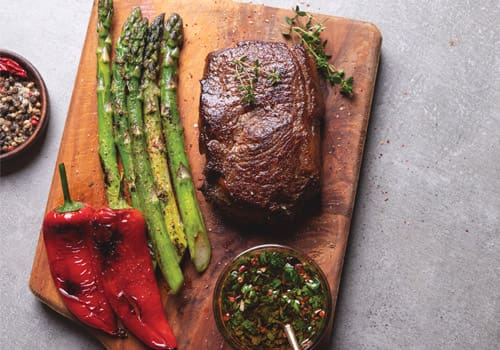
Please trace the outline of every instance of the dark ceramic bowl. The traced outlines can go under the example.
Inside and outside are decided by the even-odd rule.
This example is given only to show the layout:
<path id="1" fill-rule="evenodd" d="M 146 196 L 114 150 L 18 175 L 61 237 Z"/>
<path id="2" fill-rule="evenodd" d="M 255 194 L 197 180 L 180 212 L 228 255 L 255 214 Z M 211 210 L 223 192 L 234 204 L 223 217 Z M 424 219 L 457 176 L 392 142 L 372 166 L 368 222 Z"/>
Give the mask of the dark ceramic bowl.
<path id="1" fill-rule="evenodd" d="M 267 279 L 284 278 L 283 269 L 274 269 L 264 261 L 270 258 L 263 258 L 262 253 L 280 253 L 294 263 L 294 269 L 298 268 L 297 262 L 303 266 L 307 266 L 307 271 L 312 271 L 308 283 L 314 282 L 316 292 L 324 296 L 324 307 L 313 311 L 317 315 L 320 310 L 324 311 L 323 322 L 317 323 L 314 335 L 302 341 L 300 345 L 302 349 L 307 350 L 316 349 L 323 341 L 328 330 L 332 315 L 332 299 L 328 281 L 325 275 L 317 263 L 309 257 L 297 250 L 286 246 L 274 244 L 267 244 L 251 248 L 237 255 L 224 269 L 219 276 L 215 288 L 213 298 L 213 308 L 214 316 L 218 329 L 223 336 L 226 342 L 234 348 L 239 350 L 264 349 L 270 348 L 269 345 L 249 345 L 247 341 L 243 344 L 236 334 L 250 331 L 231 327 L 231 317 L 237 322 L 242 321 L 237 309 L 241 310 L 241 303 L 246 304 L 244 289 L 248 289 L 248 285 L 253 285 L 257 293 L 264 290 L 261 286 L 255 287 L 258 283 L 256 279 L 252 282 L 251 274 L 243 276 L 244 271 L 250 272 L 252 267 L 245 268 L 252 265 L 256 272 L 256 277 L 261 272 L 268 275 Z M 262 315 L 269 310 L 273 313 L 275 303 L 280 310 L 287 309 L 281 301 L 286 293 L 281 290 L 281 295 L 277 292 L 274 301 L 262 305 L 260 301 L 255 302 L 253 311 L 247 314 L 243 313 L 244 322 L 249 321 L 264 329 Z M 285 342 L 277 348 L 274 343 L 272 349 L 292 348 Z M 295 287 L 300 288 L 310 288 L 300 282 L 296 282 Z M 273 290 L 266 287 L 268 296 L 274 296 Z M 289 291 L 290 281 L 286 286 L 274 288 L 276 291 L 283 287 Z M 265 293 L 261 293 L 259 298 L 266 298 Z M 287 298 L 296 298 L 290 294 Z M 232 294 L 240 294 L 236 298 Z M 231 310 L 231 314 L 223 310 Z M 295 320 L 297 316 L 289 316 Z M 260 329 L 264 334 L 268 331 Z M 302 316 L 305 321 L 307 316 Z M 240 268 L 244 265 L 245 269 Z M 238 299 L 240 303 L 238 308 Z"/>
<path id="2" fill-rule="evenodd" d="M 26 70 L 27 74 L 27 79 L 33 82 L 40 92 L 41 112 L 39 122 L 33 133 L 25 142 L 8 152 L 0 154 L 0 162 L 13 158 L 25 152 L 33 146 L 44 133 L 48 123 L 49 118 L 48 114 L 49 106 L 49 100 L 46 86 L 39 72 L 28 60 L 16 53 L 6 50 L 0 49 L 0 57 L 3 57 L 11 59 L 17 62 L 20 66 Z"/>

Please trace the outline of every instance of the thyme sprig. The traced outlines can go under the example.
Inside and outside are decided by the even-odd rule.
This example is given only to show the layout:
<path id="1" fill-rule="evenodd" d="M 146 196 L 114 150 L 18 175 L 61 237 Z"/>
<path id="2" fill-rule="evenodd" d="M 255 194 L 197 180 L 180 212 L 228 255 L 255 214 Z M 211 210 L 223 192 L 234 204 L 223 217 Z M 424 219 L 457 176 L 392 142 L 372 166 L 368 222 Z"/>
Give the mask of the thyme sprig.
<path id="1" fill-rule="evenodd" d="M 257 83 L 260 76 L 264 76 L 270 84 L 274 86 L 281 81 L 281 77 L 278 71 L 269 71 L 262 68 L 259 60 L 256 60 L 252 63 L 248 61 L 248 57 L 246 55 L 233 59 L 232 63 L 235 65 L 235 73 L 234 77 L 239 83 L 239 89 L 243 92 L 245 103 L 253 104 L 256 96 L 255 91 L 255 83 Z"/>
<path id="2" fill-rule="evenodd" d="M 306 49 L 314 58 L 319 72 L 329 81 L 332 86 L 339 84 L 343 95 L 351 96 L 353 92 L 353 77 L 344 78 L 345 74 L 344 70 L 336 68 L 333 64 L 329 63 L 329 59 L 333 57 L 325 52 L 325 48 L 327 44 L 327 40 L 321 40 L 321 34 L 326 28 L 323 22 L 319 22 L 310 14 L 301 10 L 298 5 L 294 10 L 295 15 L 291 17 L 286 16 L 285 19 L 288 30 L 282 33 L 285 37 L 290 39 L 294 37 L 299 37 L 302 44 Z"/>

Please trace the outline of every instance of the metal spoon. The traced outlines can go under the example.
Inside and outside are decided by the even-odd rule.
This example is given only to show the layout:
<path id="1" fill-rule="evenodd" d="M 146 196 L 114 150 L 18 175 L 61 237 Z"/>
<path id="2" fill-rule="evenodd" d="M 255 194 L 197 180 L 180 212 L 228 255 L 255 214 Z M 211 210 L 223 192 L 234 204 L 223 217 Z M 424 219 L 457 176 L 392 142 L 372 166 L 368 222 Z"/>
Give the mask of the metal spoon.
<path id="1" fill-rule="evenodd" d="M 302 348 L 298 342 L 293 329 L 290 324 L 285 324 L 284 329 L 289 342 L 293 350 L 302 350 Z"/>

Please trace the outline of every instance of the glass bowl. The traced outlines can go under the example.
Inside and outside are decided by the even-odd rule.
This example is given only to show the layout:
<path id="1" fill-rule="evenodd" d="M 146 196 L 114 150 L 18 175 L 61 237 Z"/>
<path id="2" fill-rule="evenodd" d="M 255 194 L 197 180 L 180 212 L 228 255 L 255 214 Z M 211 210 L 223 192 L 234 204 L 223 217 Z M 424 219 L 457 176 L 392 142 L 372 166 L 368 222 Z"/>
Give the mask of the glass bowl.
<path id="1" fill-rule="evenodd" d="M 253 247 L 237 255 L 224 269 L 218 277 L 213 297 L 213 309 L 217 326 L 227 343 L 236 349 L 291 349 L 284 330 L 285 324 L 290 324 L 303 350 L 315 349 L 322 341 L 329 328 L 329 324 L 332 316 L 332 301 L 329 285 L 325 275 L 317 263 L 304 254 L 292 248 L 281 245 L 270 244 Z"/>

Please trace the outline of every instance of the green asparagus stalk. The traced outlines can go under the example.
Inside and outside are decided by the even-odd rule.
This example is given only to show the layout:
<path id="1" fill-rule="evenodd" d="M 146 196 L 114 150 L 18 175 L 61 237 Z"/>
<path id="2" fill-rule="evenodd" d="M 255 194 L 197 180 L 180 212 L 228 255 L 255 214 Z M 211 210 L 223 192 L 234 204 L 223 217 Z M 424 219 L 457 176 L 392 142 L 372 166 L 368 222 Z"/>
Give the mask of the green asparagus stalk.
<path id="1" fill-rule="evenodd" d="M 141 20 L 141 15 L 140 11 L 133 11 L 125 22 L 122 28 L 121 34 L 117 41 L 115 51 L 115 59 L 112 66 L 112 83 L 111 87 L 113 103 L 114 138 L 121 159 L 125 181 L 133 207 L 142 210 L 141 205 L 135 185 L 135 176 L 132 157 L 131 139 L 130 139 L 128 115 L 126 96 L 126 87 L 125 56 L 127 55 L 130 39 L 131 28 Z"/>
<path id="2" fill-rule="evenodd" d="M 175 248 L 179 262 L 180 262 L 187 247 L 187 241 L 185 235 L 183 226 L 177 205 L 172 185 L 167 162 L 166 147 L 162 131 L 161 121 L 159 111 L 159 102 L 160 90 L 157 84 L 157 80 L 159 71 L 159 58 L 161 38 L 163 28 L 164 14 L 155 18 L 148 29 L 143 64 L 144 70 L 142 80 L 142 90 L 144 101 L 143 107 L 145 130 L 147 144 L 147 148 L 158 198 L 159 198 L 163 212 L 165 223 L 169 237 Z"/>
<path id="3" fill-rule="evenodd" d="M 97 85 L 98 117 L 98 133 L 99 155 L 104 175 L 104 183 L 109 206 L 113 208 L 123 207 L 124 203 L 121 194 L 121 180 L 113 134 L 113 111 L 111 97 L 111 75 L 110 62 L 111 42 L 112 42 L 110 30 L 113 14 L 113 4 L 112 0 L 99 0 L 98 5 L 98 20 L 97 24 L 98 40 L 98 44 L 96 52 L 97 56 Z"/>
<path id="4" fill-rule="evenodd" d="M 140 89 L 140 83 L 144 46 L 144 38 L 148 25 L 147 18 L 133 24 L 130 33 L 129 49 L 125 58 L 126 81 L 128 90 L 127 101 L 129 122 L 132 145 L 133 162 L 135 174 L 136 186 L 142 206 L 143 211 L 148 227 L 148 231 L 155 255 L 156 260 L 173 294 L 177 293 L 183 285 L 183 275 L 177 260 L 177 255 L 174 247 L 168 236 L 159 201 L 155 191 L 153 178 L 146 147 Z M 139 12 L 141 17 L 139 8 L 135 8 L 132 12 Z"/>
<path id="5" fill-rule="evenodd" d="M 197 198 L 189 163 L 185 149 L 184 130 L 180 120 L 177 99 L 178 67 L 179 56 L 183 41 L 182 20 L 178 14 L 172 14 L 165 23 L 161 52 L 163 57 L 162 76 L 160 81 L 161 93 L 161 112 L 170 170 L 187 239 L 190 256 L 198 272 L 204 271 L 208 266 L 211 256 L 211 249 L 204 222 Z"/>

